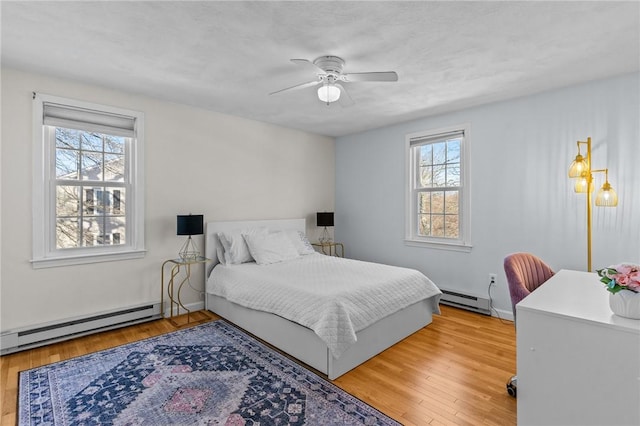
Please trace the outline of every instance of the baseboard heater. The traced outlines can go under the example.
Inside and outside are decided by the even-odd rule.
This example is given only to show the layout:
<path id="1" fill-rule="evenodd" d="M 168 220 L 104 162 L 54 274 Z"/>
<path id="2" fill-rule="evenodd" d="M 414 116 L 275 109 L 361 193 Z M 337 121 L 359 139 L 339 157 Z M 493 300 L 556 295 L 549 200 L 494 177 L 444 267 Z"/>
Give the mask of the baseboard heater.
<path id="1" fill-rule="evenodd" d="M 161 318 L 160 303 L 136 306 L 97 314 L 44 324 L 29 328 L 5 332 L 0 335 L 0 355 L 3 355 L 90 334 L 153 320 Z"/>
<path id="2" fill-rule="evenodd" d="M 491 315 L 489 300 L 488 298 L 484 298 L 452 291 L 451 290 L 441 289 L 442 293 L 443 293 L 439 303 L 451 306 L 471 311 L 487 315 Z"/>

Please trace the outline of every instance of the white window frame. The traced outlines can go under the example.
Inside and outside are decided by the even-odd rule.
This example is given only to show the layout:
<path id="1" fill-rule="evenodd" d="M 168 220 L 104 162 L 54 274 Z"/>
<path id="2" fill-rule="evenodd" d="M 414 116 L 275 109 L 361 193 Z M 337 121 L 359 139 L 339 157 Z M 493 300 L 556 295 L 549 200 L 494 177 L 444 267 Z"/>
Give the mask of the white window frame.
<path id="1" fill-rule="evenodd" d="M 144 235 L 144 113 L 130 110 L 44 94 L 33 93 L 33 165 L 32 224 L 33 230 L 32 265 L 34 269 L 120 260 L 140 258 L 145 256 Z M 85 247 L 58 249 L 56 245 L 56 188 L 55 165 L 55 137 L 51 127 L 44 124 L 44 105 L 50 103 L 78 109 L 96 111 L 102 113 L 126 116 L 134 119 L 134 127 L 135 137 L 128 139 L 126 146 L 127 163 L 125 167 L 126 179 L 127 206 L 125 212 L 126 227 L 129 240 L 123 245 L 106 245 L 99 247 Z"/>
<path id="2" fill-rule="evenodd" d="M 405 210 L 406 214 L 405 227 L 405 244 L 411 246 L 434 248 L 459 251 L 470 252 L 472 247 L 471 238 L 470 219 L 471 215 L 470 154 L 469 144 L 470 138 L 470 125 L 467 123 L 454 126 L 407 134 L 405 140 L 406 166 L 406 205 Z M 418 225 L 417 176 L 417 161 L 414 157 L 412 146 L 412 141 L 429 138 L 455 133 L 456 132 L 463 132 L 460 156 L 460 173 L 459 220 L 460 230 L 458 239 L 422 236 L 418 234 Z"/>

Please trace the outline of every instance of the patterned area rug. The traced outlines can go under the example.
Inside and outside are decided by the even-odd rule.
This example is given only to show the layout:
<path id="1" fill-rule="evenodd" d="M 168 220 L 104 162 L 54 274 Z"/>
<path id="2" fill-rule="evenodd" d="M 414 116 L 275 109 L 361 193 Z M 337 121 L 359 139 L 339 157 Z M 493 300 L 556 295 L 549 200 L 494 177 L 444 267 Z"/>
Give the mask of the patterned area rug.
<path id="1" fill-rule="evenodd" d="M 399 425 L 395 421 L 221 320 L 19 373 L 19 425 L 254 425 Z"/>

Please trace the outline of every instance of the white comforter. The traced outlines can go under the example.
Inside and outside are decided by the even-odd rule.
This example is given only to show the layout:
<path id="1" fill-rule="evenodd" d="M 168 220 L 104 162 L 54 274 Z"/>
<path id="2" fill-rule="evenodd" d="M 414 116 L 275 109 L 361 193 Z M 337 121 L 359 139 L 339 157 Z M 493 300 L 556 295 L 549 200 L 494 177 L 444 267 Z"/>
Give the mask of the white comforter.
<path id="1" fill-rule="evenodd" d="M 276 314 L 313 330 L 327 345 L 334 357 L 338 358 L 356 339 L 356 333 L 377 321 L 410 305 L 430 297 L 434 312 L 439 313 L 438 303 L 441 293 L 431 280 L 418 271 L 411 269 L 315 254 L 311 254 L 300 258 L 269 265 L 258 265 L 254 263 L 227 266 L 216 265 L 207 282 L 206 291 L 246 307 Z"/>

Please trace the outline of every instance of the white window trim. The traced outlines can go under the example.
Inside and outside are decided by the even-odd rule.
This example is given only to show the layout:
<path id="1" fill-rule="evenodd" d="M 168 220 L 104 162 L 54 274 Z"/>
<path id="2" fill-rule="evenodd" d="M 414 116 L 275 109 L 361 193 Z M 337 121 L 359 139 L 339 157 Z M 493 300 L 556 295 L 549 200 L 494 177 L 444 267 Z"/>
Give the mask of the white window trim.
<path id="1" fill-rule="evenodd" d="M 405 156 L 406 160 L 405 167 L 406 174 L 405 189 L 405 245 L 409 246 L 468 252 L 472 250 L 470 221 L 471 215 L 471 206 L 470 151 L 469 147 L 470 135 L 470 123 L 408 134 L 405 138 Z M 461 238 L 456 240 L 433 237 L 424 237 L 416 235 L 417 207 L 415 198 L 412 191 L 415 172 L 415 165 L 412 160 L 411 147 L 411 140 L 414 139 L 433 135 L 449 133 L 462 130 L 464 134 L 464 139 L 461 149 L 461 161 L 463 165 L 461 169 L 461 181 L 462 185 L 460 223 Z"/>
<path id="2" fill-rule="evenodd" d="M 33 94 L 33 157 L 32 220 L 33 242 L 31 263 L 34 269 L 130 259 L 143 258 L 146 252 L 144 244 L 144 113 L 140 112 L 38 93 Z M 45 134 L 43 123 L 44 103 L 54 103 L 98 111 L 135 117 L 136 143 L 132 144 L 128 153 L 131 166 L 128 170 L 131 185 L 135 190 L 127 201 L 133 208 L 127 209 L 126 218 L 132 224 L 131 243 L 123 246 L 112 246 L 59 250 L 53 249 L 55 238 L 55 230 L 52 219 L 55 215 L 55 198 L 53 198 L 55 184 L 50 178 L 55 162 L 55 147 L 50 146 Z"/>

